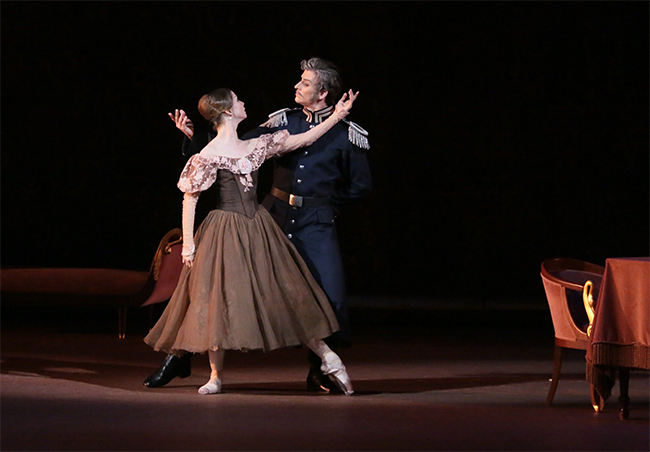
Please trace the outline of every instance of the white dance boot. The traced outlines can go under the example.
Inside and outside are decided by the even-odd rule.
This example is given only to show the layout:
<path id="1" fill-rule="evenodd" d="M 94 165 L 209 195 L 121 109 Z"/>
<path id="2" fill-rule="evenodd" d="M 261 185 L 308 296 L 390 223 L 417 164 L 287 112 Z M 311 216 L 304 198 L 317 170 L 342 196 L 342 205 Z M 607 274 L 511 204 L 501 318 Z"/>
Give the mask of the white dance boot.
<path id="1" fill-rule="evenodd" d="M 337 384 L 340 389 L 348 396 L 354 392 L 352 386 L 350 378 L 339 356 L 334 351 L 329 351 L 323 355 L 322 360 L 321 371 Z"/>

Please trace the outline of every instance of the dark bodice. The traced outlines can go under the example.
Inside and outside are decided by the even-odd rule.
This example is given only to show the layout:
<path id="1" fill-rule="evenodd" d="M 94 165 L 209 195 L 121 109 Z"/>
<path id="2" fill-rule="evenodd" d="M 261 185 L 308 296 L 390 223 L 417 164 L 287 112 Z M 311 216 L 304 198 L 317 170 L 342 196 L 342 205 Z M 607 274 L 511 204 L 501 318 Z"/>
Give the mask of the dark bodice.
<path id="1" fill-rule="evenodd" d="M 255 215 L 259 207 L 256 194 L 258 171 L 254 171 L 250 174 L 252 181 L 252 187 L 248 187 L 241 183 L 240 178 L 246 178 L 246 175 L 235 174 L 226 169 L 219 169 L 217 175 L 214 185 L 218 192 L 218 200 L 216 208 L 222 210 L 236 212 L 251 218 Z"/>

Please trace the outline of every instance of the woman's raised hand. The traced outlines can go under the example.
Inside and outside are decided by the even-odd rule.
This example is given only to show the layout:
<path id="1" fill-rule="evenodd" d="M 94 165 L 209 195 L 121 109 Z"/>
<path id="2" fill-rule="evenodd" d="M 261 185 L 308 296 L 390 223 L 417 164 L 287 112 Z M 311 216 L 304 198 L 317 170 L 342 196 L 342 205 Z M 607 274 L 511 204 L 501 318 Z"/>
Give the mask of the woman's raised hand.
<path id="1" fill-rule="evenodd" d="M 182 110 L 176 109 L 174 114 L 168 113 L 169 117 L 175 122 L 177 128 L 183 132 L 189 139 L 192 139 L 194 131 L 194 127 L 192 121 L 187 117 L 186 113 Z"/>
<path id="2" fill-rule="evenodd" d="M 335 109 L 335 113 L 338 117 L 338 119 L 342 119 L 348 115 L 350 110 L 352 107 L 354 101 L 357 97 L 359 93 L 358 91 L 355 93 L 350 89 L 348 93 L 344 93 L 342 97 L 336 105 Z"/>

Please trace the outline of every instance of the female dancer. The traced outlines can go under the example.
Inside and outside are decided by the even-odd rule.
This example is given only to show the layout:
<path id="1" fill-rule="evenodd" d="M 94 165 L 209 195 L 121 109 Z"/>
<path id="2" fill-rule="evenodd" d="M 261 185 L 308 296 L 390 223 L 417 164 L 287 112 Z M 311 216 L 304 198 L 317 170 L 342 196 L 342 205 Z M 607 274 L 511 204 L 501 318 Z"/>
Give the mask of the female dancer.
<path id="1" fill-rule="evenodd" d="M 169 353 L 208 352 L 211 370 L 210 380 L 198 390 L 200 394 L 215 394 L 221 391 L 220 374 L 226 349 L 247 350 L 259 349 L 267 351 L 282 347 L 305 344 L 322 359 L 322 370 L 347 396 L 353 393 L 351 381 L 341 360 L 322 340 L 338 330 L 338 323 L 327 299 L 293 245 L 264 208 L 257 205 L 257 170 L 266 159 L 312 144 L 348 114 L 358 94 L 350 91 L 344 95 L 329 118 L 307 132 L 290 136 L 286 129 L 245 141 L 238 139 L 237 126 L 247 116 L 244 105 L 231 90 L 222 88 L 205 95 L 199 100 L 199 111 L 215 128 L 217 135 L 201 152 L 190 158 L 181 174 L 178 186 L 183 192 L 183 267 L 177 287 L 159 321 L 145 338 L 145 342 L 155 349 Z M 194 214 L 199 194 L 216 183 L 219 191 L 219 200 L 216 209 L 210 212 L 194 234 Z"/>

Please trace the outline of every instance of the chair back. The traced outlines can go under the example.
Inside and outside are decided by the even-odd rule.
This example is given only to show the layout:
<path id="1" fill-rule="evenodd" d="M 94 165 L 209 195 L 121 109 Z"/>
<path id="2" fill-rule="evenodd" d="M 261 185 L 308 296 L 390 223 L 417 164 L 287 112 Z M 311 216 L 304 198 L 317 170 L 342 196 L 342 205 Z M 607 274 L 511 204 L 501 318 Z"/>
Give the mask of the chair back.
<path id="1" fill-rule="evenodd" d="M 170 299 L 176 287 L 183 266 L 181 253 L 182 251 L 182 229 L 176 228 L 167 233 L 163 238 L 160 243 L 151 265 L 150 273 L 155 283 L 153 290 L 147 299 L 140 305 L 142 307 L 166 301 Z"/>
<path id="2" fill-rule="evenodd" d="M 580 260 L 565 258 L 543 260 L 541 267 L 541 275 L 550 309 L 555 332 L 556 342 L 560 341 L 564 347 L 586 349 L 588 338 L 586 331 L 590 323 L 583 302 L 583 287 L 587 281 L 592 281 L 594 288 L 593 292 L 597 295 L 604 272 L 604 267 Z"/>

